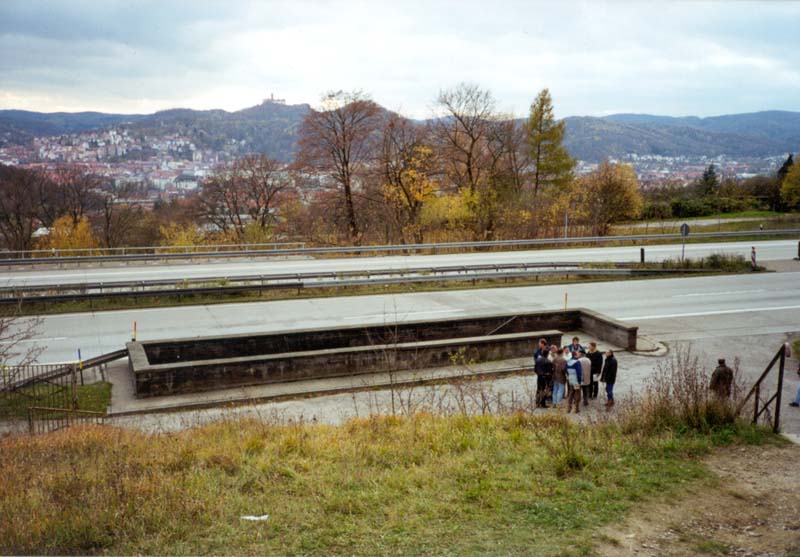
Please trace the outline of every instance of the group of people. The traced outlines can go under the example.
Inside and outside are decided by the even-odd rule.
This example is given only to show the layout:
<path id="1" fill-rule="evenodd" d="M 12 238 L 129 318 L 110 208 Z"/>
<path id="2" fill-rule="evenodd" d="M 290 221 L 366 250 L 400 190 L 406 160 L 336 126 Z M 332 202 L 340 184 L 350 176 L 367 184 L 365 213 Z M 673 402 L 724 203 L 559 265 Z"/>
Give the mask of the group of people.
<path id="1" fill-rule="evenodd" d="M 587 351 L 581 344 L 579 337 L 574 337 L 571 344 L 563 347 L 549 346 L 546 339 L 540 339 L 534 354 L 534 372 L 537 377 L 537 388 L 536 401 L 538 407 L 547 408 L 549 403 L 554 407 L 560 407 L 563 401 L 567 400 L 567 412 L 580 412 L 581 400 L 584 406 L 588 406 L 590 400 L 598 399 L 599 383 L 605 383 L 606 400 L 605 407 L 609 409 L 614 406 L 614 386 L 617 375 L 617 361 L 612 350 L 607 350 L 604 354 L 598 350 L 596 342 L 589 342 Z"/>

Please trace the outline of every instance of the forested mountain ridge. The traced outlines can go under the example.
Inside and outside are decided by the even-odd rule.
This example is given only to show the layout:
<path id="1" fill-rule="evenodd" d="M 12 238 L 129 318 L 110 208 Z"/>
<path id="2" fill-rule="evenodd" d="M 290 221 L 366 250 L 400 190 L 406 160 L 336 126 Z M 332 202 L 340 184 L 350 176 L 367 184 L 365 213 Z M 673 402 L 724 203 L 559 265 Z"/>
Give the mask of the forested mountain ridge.
<path id="1" fill-rule="evenodd" d="M 675 156 L 713 156 L 720 155 L 756 157 L 800 151 L 800 112 L 778 111 L 760 112 L 700 118 L 659 116 L 644 114 L 618 114 L 602 117 L 583 116 L 565 118 L 567 129 L 564 143 L 572 155 L 582 160 L 597 161 L 605 157 L 619 157 L 627 154 Z M 16 110 L 0 110 L 0 145 L 29 143 L 33 137 L 78 133 L 123 125 L 135 132 L 154 137 L 178 133 L 205 149 L 219 149 L 234 141 L 244 145 L 246 150 L 265 153 L 280 160 L 289 161 L 295 153 L 298 129 L 310 108 L 308 104 L 290 105 L 274 102 L 265 103 L 238 111 L 177 109 L 166 110 L 147 115 L 108 114 L 96 112 L 64 113 L 44 113 Z"/>

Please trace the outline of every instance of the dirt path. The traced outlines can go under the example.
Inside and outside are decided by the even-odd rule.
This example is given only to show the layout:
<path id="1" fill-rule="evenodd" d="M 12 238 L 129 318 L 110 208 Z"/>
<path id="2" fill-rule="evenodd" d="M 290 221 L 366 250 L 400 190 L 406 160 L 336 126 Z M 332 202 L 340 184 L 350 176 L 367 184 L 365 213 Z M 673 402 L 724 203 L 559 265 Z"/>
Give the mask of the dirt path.
<path id="1" fill-rule="evenodd" d="M 780 447 L 738 447 L 717 451 L 705 461 L 719 479 L 710 485 L 701 486 L 689 495 L 673 501 L 649 503 L 633 509 L 631 515 L 624 523 L 602 529 L 602 542 L 594 554 L 602 557 L 651 556 L 696 556 L 711 555 L 800 557 L 800 445 L 790 444 Z"/>

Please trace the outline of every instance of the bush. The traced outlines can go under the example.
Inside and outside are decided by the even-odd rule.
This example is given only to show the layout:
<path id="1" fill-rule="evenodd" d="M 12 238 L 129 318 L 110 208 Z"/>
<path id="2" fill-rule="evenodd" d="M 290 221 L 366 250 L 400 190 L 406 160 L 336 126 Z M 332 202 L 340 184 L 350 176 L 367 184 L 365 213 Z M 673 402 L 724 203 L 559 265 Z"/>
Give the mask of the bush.
<path id="1" fill-rule="evenodd" d="M 729 427 L 741 425 L 737 411 L 743 392 L 737 358 L 733 364 L 734 378 L 731 399 L 720 400 L 709 391 L 710 376 L 689 347 L 679 346 L 668 361 L 658 365 L 653 374 L 648 379 L 640 396 L 620 412 L 620 424 L 624 432 L 643 431 L 649 433 L 665 431 L 710 433 Z"/>
<path id="2" fill-rule="evenodd" d="M 716 213 L 716 208 L 714 204 L 708 202 L 704 197 L 700 199 L 675 199 L 671 201 L 672 214 L 676 217 L 691 217 L 708 216 Z"/>
<path id="3" fill-rule="evenodd" d="M 744 257 L 740 255 L 715 253 L 705 257 L 694 259 L 686 258 L 682 260 L 669 258 L 661 261 L 661 267 L 665 269 L 670 269 L 719 270 L 729 272 L 739 272 L 746 271 L 751 269 L 751 263 Z"/>
<path id="4" fill-rule="evenodd" d="M 642 220 L 656 220 L 669 218 L 673 216 L 672 207 L 670 203 L 664 201 L 646 202 L 642 211 Z"/>

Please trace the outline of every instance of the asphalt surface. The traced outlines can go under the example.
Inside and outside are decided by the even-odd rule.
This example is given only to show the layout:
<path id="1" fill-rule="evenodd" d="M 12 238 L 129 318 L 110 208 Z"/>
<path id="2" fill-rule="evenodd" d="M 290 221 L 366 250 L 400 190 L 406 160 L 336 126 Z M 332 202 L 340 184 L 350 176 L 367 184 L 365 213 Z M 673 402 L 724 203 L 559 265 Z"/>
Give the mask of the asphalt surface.
<path id="1" fill-rule="evenodd" d="M 796 270 L 784 272 L 721 276 L 467 290 L 276 301 L 272 302 L 144 309 L 43 316 L 38 335 L 30 341 L 46 347 L 39 361 L 46 362 L 75 361 L 78 348 L 85 359 L 121 348 L 132 336 L 134 320 L 141 340 L 286 330 L 363 323 L 392 323 L 397 321 L 556 309 L 564 306 L 566 293 L 570 307 L 587 307 L 640 326 L 641 331 L 658 340 L 689 339 L 765 334 L 781 334 L 800 330 L 800 262 Z"/>
<path id="2" fill-rule="evenodd" d="M 542 262 L 572 262 L 639 261 L 640 246 L 536 250 L 436 255 L 420 255 L 350 258 L 271 260 L 222 260 L 200 263 L 168 264 L 139 263 L 115 267 L 102 266 L 71 269 L 43 269 L 19 271 L 0 272 L 0 286 L 79 284 L 91 282 L 138 281 L 215 277 L 220 278 L 264 274 L 282 274 L 376 270 L 486 264 Z M 793 240 L 770 240 L 772 241 L 686 244 L 685 257 L 698 258 L 716 253 L 737 254 L 750 258 L 751 247 L 756 247 L 758 261 L 790 260 L 798 255 L 798 242 Z M 655 261 L 681 257 L 681 244 L 645 246 L 647 261 Z"/>

